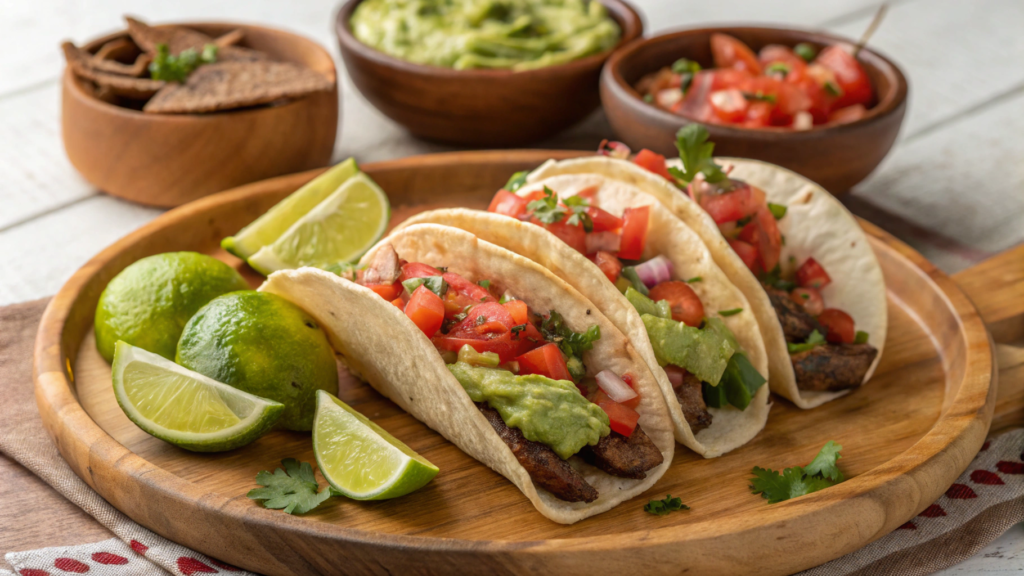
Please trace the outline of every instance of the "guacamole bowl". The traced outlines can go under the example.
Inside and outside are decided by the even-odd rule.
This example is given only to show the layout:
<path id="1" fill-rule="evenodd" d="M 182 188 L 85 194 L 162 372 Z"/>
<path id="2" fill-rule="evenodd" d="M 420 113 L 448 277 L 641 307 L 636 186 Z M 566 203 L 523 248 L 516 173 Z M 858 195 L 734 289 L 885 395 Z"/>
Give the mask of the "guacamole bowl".
<path id="1" fill-rule="evenodd" d="M 623 0 L 600 0 L 621 31 L 618 43 L 609 50 L 561 64 L 520 71 L 485 69 L 458 70 L 409 62 L 389 55 L 361 42 L 353 33 L 350 21 L 361 0 L 347 0 L 337 13 L 335 27 L 343 60 L 353 83 L 366 99 L 384 114 L 418 137 L 447 144 L 487 147 L 509 147 L 529 144 L 559 132 L 580 121 L 599 106 L 599 79 L 602 66 L 615 50 L 642 35 L 643 23 L 635 9 Z"/>

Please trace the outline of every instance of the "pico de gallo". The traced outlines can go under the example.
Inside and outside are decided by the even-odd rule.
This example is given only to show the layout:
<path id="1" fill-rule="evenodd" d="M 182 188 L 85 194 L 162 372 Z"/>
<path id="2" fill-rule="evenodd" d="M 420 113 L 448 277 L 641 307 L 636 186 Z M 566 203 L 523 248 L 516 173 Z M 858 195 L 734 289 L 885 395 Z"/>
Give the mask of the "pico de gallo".
<path id="1" fill-rule="evenodd" d="M 803 43 L 790 47 L 777 44 L 766 45 L 758 54 L 740 40 L 730 35 L 716 33 L 711 35 L 710 44 L 715 69 L 703 69 L 696 61 L 681 58 L 671 65 L 641 78 L 635 87 L 647 103 L 699 122 L 754 128 L 775 127 L 802 130 L 825 124 L 846 124 L 863 118 L 874 101 L 874 91 L 866 71 L 854 55 L 851 46 L 838 44 L 825 47 L 819 51 L 814 45 Z"/>
<path id="2" fill-rule="evenodd" d="M 590 375 L 582 357 L 602 335 L 596 324 L 579 333 L 571 329 L 557 310 L 535 311 L 518 295 L 510 294 L 495 281 L 485 278 L 471 279 L 443 268 L 402 260 L 390 244 L 379 249 L 367 267 L 330 270 L 368 288 L 398 308 L 430 339 L 450 370 L 537 484 L 565 501 L 594 501 L 599 493 L 565 460 L 576 454 L 607 473 L 625 478 L 644 478 L 646 472 L 662 463 L 663 456 L 638 423 L 640 395 L 634 388 L 634 374 L 616 374 L 606 369 Z"/>
<path id="3" fill-rule="evenodd" d="M 596 205 L 596 188 L 585 189 L 572 196 L 560 197 L 547 186 L 521 197 L 515 193 L 523 183 L 523 175 L 517 174 L 491 199 L 490 211 L 543 227 L 592 261 L 640 313 L 657 358 L 672 384 L 689 425 L 694 433 L 711 425 L 713 416 L 706 408 L 723 408 L 730 405 L 743 411 L 765 380 L 753 367 L 736 342 L 734 336 L 719 318 L 706 316 L 703 303 L 687 281 L 676 279 L 671 261 L 662 254 L 643 260 L 647 239 L 651 206 L 627 207 L 619 217 Z M 719 312 L 726 316 L 741 310 Z M 690 278 L 688 282 L 699 282 L 701 278 Z"/>
<path id="4" fill-rule="evenodd" d="M 803 390 L 836 391 L 859 386 L 878 353 L 877 349 L 868 344 L 869 334 L 857 330 L 851 316 L 843 310 L 827 307 L 820 290 L 832 282 L 826 270 L 812 257 L 800 262 L 791 261 L 783 268 L 780 255 L 785 241 L 776 222 L 786 216 L 787 206 L 769 203 L 763 190 L 728 175 L 728 171 L 714 161 L 712 155 L 714 146 L 703 126 L 694 124 L 682 128 L 677 135 L 677 145 L 684 168 L 667 167 L 663 156 L 644 150 L 636 155 L 634 162 L 679 186 L 712 217 L 733 250 L 762 283 L 782 325 L 795 371 L 798 388 Z M 624 144 L 603 142 L 598 152 L 627 159 L 630 152 Z"/>

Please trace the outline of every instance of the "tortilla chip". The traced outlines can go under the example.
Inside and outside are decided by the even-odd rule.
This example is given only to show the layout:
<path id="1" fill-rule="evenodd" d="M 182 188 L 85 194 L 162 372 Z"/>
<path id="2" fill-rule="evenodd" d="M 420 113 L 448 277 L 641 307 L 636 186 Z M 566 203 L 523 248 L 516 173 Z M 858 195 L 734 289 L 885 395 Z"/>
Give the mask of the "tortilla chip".
<path id="1" fill-rule="evenodd" d="M 133 60 L 140 54 L 141 50 L 128 37 L 122 37 L 109 41 L 102 45 L 95 55 L 96 58 L 102 60 L 116 60 L 122 62 Z"/>
<path id="2" fill-rule="evenodd" d="M 152 59 L 151 55 L 140 52 L 136 46 L 127 39 L 120 39 L 106 43 L 95 55 L 90 56 L 90 65 L 98 71 L 133 77 L 140 77 L 148 73 L 148 66 Z M 131 65 L 120 61 L 119 57 L 129 57 L 133 53 L 137 55 Z M 112 44 L 117 44 L 113 47 L 108 49 Z"/>
<path id="3" fill-rule="evenodd" d="M 192 73 L 184 84 L 170 83 L 151 99 L 144 108 L 145 113 L 203 113 L 265 104 L 287 98 L 298 98 L 315 92 L 326 91 L 333 87 L 333 83 L 323 75 L 296 64 L 266 61 L 262 62 L 219 62 L 199 67 Z"/>
<path id="4" fill-rule="evenodd" d="M 158 44 L 167 44 L 170 53 L 176 55 L 187 49 L 194 49 L 200 52 L 206 44 L 216 43 L 215 39 L 201 32 L 182 26 L 175 26 L 158 28 L 150 26 L 134 18 L 126 17 L 129 33 L 136 44 L 144 51 L 151 54 L 156 54 Z M 267 55 L 259 51 L 232 45 L 230 45 L 242 39 L 233 30 L 221 38 L 228 37 L 223 46 L 218 44 L 217 62 L 236 62 L 269 60 Z"/>
<path id="5" fill-rule="evenodd" d="M 137 99 L 146 99 L 151 97 L 165 86 L 165 82 L 151 79 L 126 76 L 102 70 L 96 67 L 96 60 L 94 56 L 78 48 L 70 42 L 64 42 L 62 46 L 67 62 L 76 76 L 92 81 L 99 87 L 104 88 L 117 95 Z"/>

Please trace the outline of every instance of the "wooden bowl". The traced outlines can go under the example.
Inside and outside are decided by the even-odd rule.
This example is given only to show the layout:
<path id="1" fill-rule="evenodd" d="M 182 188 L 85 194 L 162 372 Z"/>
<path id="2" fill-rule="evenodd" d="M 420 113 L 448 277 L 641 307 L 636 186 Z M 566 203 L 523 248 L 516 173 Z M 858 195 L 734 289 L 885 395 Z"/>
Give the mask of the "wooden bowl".
<path id="1" fill-rule="evenodd" d="M 357 40 L 350 30 L 349 21 L 360 0 L 347 0 L 336 16 L 336 31 L 342 56 L 353 82 L 366 99 L 384 114 L 421 138 L 456 145 L 499 147 L 525 145 L 555 134 L 582 120 L 599 105 L 598 85 L 601 67 L 615 49 L 643 35 L 643 23 L 635 10 L 623 0 L 601 0 L 622 31 L 620 42 L 611 50 L 564 64 L 520 72 L 505 70 L 458 70 L 410 63 L 385 54 Z"/>
<path id="2" fill-rule="evenodd" d="M 864 118 L 851 124 L 815 127 L 804 132 L 778 128 L 755 129 L 707 125 L 716 155 L 752 158 L 770 162 L 793 170 L 820 184 L 834 194 L 844 193 L 871 173 L 893 146 L 905 114 L 908 89 L 907 80 L 899 68 L 888 59 L 867 48 L 860 51 L 859 58 L 874 85 L 877 101 Z M 647 148 L 666 155 L 676 156 L 675 135 L 678 129 L 692 121 L 644 102 L 633 86 L 644 75 L 669 65 L 684 56 L 706 67 L 711 67 L 710 36 L 717 31 L 735 36 L 756 51 L 768 44 L 794 45 L 805 41 L 819 48 L 849 40 L 829 34 L 799 30 L 758 27 L 719 27 L 682 30 L 638 41 L 613 54 L 603 72 L 601 82 L 601 100 L 610 123 L 617 136 L 633 149 Z"/>
<path id="3" fill-rule="evenodd" d="M 151 114 L 109 103 L 96 97 L 90 84 L 77 78 L 68 67 L 64 71 L 62 95 L 62 128 L 65 150 L 72 164 L 90 183 L 110 194 L 147 205 L 173 207 L 224 189 L 267 178 L 327 165 L 333 152 L 338 122 L 338 98 L 335 67 L 329 52 L 308 38 L 282 31 L 251 25 L 223 23 L 183 23 L 214 37 L 240 27 L 245 35 L 241 45 L 262 51 L 278 60 L 298 63 L 325 75 L 336 85 L 332 90 L 311 95 L 282 104 L 206 114 Z M 128 35 L 121 31 L 86 44 L 85 49 L 93 53 L 110 40 Z"/>

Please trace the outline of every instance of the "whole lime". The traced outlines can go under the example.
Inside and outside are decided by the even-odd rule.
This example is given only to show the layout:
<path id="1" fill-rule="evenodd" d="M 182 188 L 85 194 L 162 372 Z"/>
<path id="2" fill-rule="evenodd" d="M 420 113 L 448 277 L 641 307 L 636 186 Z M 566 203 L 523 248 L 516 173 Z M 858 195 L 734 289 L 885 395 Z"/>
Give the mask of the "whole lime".
<path id="1" fill-rule="evenodd" d="M 150 256 L 133 263 L 114 277 L 101 294 L 95 315 L 94 327 L 98 351 L 109 362 L 113 361 L 115 344 L 119 340 L 173 360 L 178 340 L 185 325 L 194 314 L 211 300 L 225 293 L 247 289 L 249 285 L 236 270 L 215 258 L 193 252 L 174 252 Z"/>
<path id="2" fill-rule="evenodd" d="M 184 328 L 177 348 L 176 361 L 184 367 L 249 393 L 282 403 L 286 406 L 277 424 L 287 430 L 311 431 L 316 407 L 316 392 L 321 389 L 336 395 L 338 381 L 336 360 L 326 335 L 315 320 L 296 305 L 274 294 L 246 290 L 227 294 L 214 299 L 196 313 Z"/>

